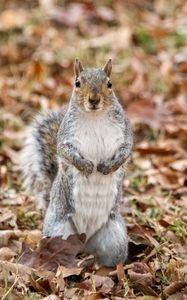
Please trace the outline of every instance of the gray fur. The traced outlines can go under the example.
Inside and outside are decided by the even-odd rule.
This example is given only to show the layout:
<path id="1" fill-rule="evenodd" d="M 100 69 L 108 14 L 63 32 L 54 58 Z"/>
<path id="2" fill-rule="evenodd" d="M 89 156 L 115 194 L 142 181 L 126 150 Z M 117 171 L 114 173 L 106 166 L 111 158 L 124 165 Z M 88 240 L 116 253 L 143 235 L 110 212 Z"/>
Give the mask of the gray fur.
<path id="1" fill-rule="evenodd" d="M 50 194 L 50 201 L 44 221 L 43 232 L 45 236 L 54 236 L 63 235 L 66 239 L 70 234 L 86 232 L 87 237 L 85 251 L 89 253 L 96 252 L 98 263 L 109 266 L 116 265 L 119 261 L 124 262 L 127 256 L 128 241 L 125 224 L 119 212 L 119 208 L 122 195 L 122 184 L 126 167 L 131 155 L 133 142 L 131 128 L 127 117 L 113 92 L 106 92 L 105 87 L 107 77 L 103 70 L 94 68 L 81 70 L 80 79 L 88 85 L 79 92 L 74 89 L 67 109 L 64 115 L 60 112 L 49 112 L 39 118 L 31 128 L 25 148 L 24 171 L 26 178 L 26 186 L 31 188 L 36 196 L 47 202 Z M 102 106 L 98 113 L 88 112 L 88 107 L 84 103 L 91 93 L 103 101 L 104 110 Z"/>
<path id="2" fill-rule="evenodd" d="M 75 147 L 70 143 L 65 143 L 61 145 L 59 141 L 59 145 L 61 146 L 59 150 L 60 156 L 62 156 L 64 160 L 65 159 L 72 165 L 76 167 L 79 171 L 84 173 L 88 175 L 92 173 L 94 166 L 92 162 L 82 157 L 80 153 L 79 155 L 78 149 Z"/>
<path id="3" fill-rule="evenodd" d="M 49 202 L 49 197 L 52 183 L 56 174 L 58 169 L 56 153 L 56 139 L 59 127 L 62 121 L 63 117 L 62 111 L 49 111 L 39 114 L 35 119 L 32 124 L 27 130 L 25 136 L 25 142 L 23 150 L 21 156 L 21 162 L 24 178 L 24 186 L 28 193 L 36 195 L 37 204 L 39 208 L 46 208 Z"/>
<path id="4" fill-rule="evenodd" d="M 128 251 L 128 245 L 127 241 L 128 239 L 124 222 L 121 216 L 118 214 L 113 218 L 109 218 L 108 222 L 97 232 L 89 239 L 85 247 L 85 252 L 90 253 L 96 253 L 97 261 L 99 265 L 112 266 L 116 265 L 120 262 L 124 262 L 126 260 Z"/>

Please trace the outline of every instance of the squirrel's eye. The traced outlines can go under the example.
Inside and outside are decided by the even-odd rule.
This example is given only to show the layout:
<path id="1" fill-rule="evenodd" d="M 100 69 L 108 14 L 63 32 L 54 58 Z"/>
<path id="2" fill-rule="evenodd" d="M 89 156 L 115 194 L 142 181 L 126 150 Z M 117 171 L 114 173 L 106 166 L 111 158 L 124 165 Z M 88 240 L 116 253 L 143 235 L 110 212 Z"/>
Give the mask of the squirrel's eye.
<path id="1" fill-rule="evenodd" d="M 80 82 L 81 81 L 77 80 L 76 79 L 75 84 L 76 87 L 80 87 Z"/>
<path id="2" fill-rule="evenodd" d="M 108 81 L 107 86 L 108 88 L 112 88 L 112 82 L 110 81 Z"/>

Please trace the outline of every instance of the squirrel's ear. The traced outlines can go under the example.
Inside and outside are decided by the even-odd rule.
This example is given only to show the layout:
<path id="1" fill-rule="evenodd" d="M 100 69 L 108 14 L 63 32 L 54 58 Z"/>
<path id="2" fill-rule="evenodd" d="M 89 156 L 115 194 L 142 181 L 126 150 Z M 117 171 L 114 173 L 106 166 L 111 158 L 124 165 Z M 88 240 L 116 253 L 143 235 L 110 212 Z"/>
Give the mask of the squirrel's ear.
<path id="1" fill-rule="evenodd" d="M 105 65 L 103 69 L 107 75 L 109 77 L 110 77 L 112 69 L 112 61 L 110 58 Z"/>
<path id="2" fill-rule="evenodd" d="M 74 67 L 74 71 L 76 78 L 79 77 L 80 73 L 83 71 L 83 67 L 81 63 L 77 57 L 75 60 Z"/>

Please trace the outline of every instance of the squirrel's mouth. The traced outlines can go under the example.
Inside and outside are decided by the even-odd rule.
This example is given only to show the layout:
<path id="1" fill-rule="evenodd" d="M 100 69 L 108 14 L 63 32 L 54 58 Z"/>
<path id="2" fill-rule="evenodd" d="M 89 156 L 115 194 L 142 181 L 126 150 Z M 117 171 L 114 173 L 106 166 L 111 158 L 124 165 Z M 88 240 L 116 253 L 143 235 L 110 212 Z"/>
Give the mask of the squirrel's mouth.
<path id="1" fill-rule="evenodd" d="M 92 105 L 90 108 L 90 110 L 99 110 L 99 106 L 97 105 Z"/>
<path id="2" fill-rule="evenodd" d="M 98 103 L 91 103 L 87 101 L 85 101 L 84 104 L 84 109 L 88 112 L 97 112 L 102 110 L 103 108 L 103 103 L 101 101 Z"/>
<path id="3" fill-rule="evenodd" d="M 96 112 L 101 111 L 101 107 L 97 106 L 92 106 L 94 107 L 89 107 L 88 111 L 92 112 Z"/>

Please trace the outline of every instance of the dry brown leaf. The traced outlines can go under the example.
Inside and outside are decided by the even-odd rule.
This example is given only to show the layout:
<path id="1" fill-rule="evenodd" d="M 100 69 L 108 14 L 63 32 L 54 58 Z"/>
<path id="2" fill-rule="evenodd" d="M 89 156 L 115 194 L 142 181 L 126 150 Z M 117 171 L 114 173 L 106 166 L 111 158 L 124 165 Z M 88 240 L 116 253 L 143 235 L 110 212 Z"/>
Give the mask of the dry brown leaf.
<path id="1" fill-rule="evenodd" d="M 62 237 L 58 237 L 44 238 L 40 241 L 39 247 L 37 251 L 33 251 L 25 245 L 25 249 L 21 257 L 20 262 L 28 266 L 41 269 L 52 270 L 56 270 L 59 265 L 62 265 L 68 267 L 75 267 L 76 265 L 75 257 L 82 249 L 84 244 L 85 238 L 85 234 L 79 235 L 70 235 L 67 240 L 62 239 Z"/>
<path id="2" fill-rule="evenodd" d="M 52 20 L 62 25 L 64 25 L 70 27 L 78 26 L 79 24 L 82 20 L 84 14 L 86 14 L 89 18 L 91 13 L 93 16 L 92 10 L 87 10 L 87 9 L 86 5 L 79 3 L 71 3 L 67 8 L 63 7 L 55 7 L 55 6 L 51 9 L 49 10 L 48 14 L 51 19 Z"/>
<path id="3" fill-rule="evenodd" d="M 101 267 L 97 270 L 96 270 L 95 274 L 97 275 L 104 276 L 110 276 L 110 273 L 115 272 L 113 273 L 117 274 L 116 268 L 114 267 Z"/>
<path id="4" fill-rule="evenodd" d="M 42 300 L 59 300 L 61 299 L 57 296 L 52 294 L 46 297 L 42 298 Z"/>
<path id="5" fill-rule="evenodd" d="M 47 290 L 49 286 L 48 280 L 46 280 L 42 278 L 42 280 L 38 279 L 40 280 L 36 279 L 36 281 L 32 276 L 32 274 L 29 278 L 30 284 L 35 291 L 38 292 L 44 296 L 47 296 L 48 294 Z M 44 288 L 42 284 L 42 283 L 44 283 Z"/>
<path id="6" fill-rule="evenodd" d="M 168 148 L 164 147 L 158 147 L 156 144 L 155 147 L 146 145 L 145 147 L 144 145 L 142 146 L 140 145 L 136 147 L 136 152 L 137 150 L 140 154 L 144 155 L 149 154 L 164 155 L 168 156 L 169 155 L 175 154 L 176 151 L 173 148 L 169 147 Z"/>
<path id="7" fill-rule="evenodd" d="M 0 228 L 1 230 L 6 229 L 10 229 L 14 228 L 17 229 L 16 216 L 14 212 L 13 214 L 13 212 L 6 208 L 1 208 L 0 217 Z"/>
<path id="8" fill-rule="evenodd" d="M 106 294 L 112 292 L 112 290 L 114 286 L 114 282 L 111 278 L 107 277 L 102 277 L 104 278 L 98 278 L 96 279 L 97 283 L 97 285 L 102 284 L 101 288 L 99 290 L 102 294 Z M 94 275 L 97 276 L 99 275 Z"/>
<path id="9" fill-rule="evenodd" d="M 168 263 L 166 271 L 167 276 L 169 280 L 175 282 L 179 282 L 183 280 L 185 275 L 187 271 L 187 261 L 182 259 L 178 258 L 177 259 L 171 258 Z"/>
<path id="10" fill-rule="evenodd" d="M 63 266 L 59 266 L 57 270 L 57 274 L 56 274 L 57 276 L 61 274 L 63 278 L 66 278 L 73 275 L 80 275 L 83 269 L 81 268 L 67 268 Z"/>
<path id="11" fill-rule="evenodd" d="M 91 47 L 98 48 L 96 47 L 106 46 L 110 45 L 113 49 L 123 49 L 129 46 L 130 40 L 131 40 L 132 32 L 130 28 L 124 27 L 126 28 L 121 28 L 116 30 L 112 30 L 103 36 L 95 37 L 91 39 L 85 40 L 82 41 L 80 45 L 80 46 L 84 48 Z"/>
<path id="12" fill-rule="evenodd" d="M 2 287 L 0 287 L 0 288 L 0 296 L 1 298 L 4 294 L 5 296 L 6 290 L 5 286 L 4 288 Z"/>
<path id="13" fill-rule="evenodd" d="M 28 77 L 35 80 L 39 82 L 42 82 L 43 77 L 45 73 L 45 66 L 42 62 L 38 61 L 34 61 L 31 65 L 29 70 L 28 71 Z"/>
<path id="14" fill-rule="evenodd" d="M 118 263 L 120 264 L 117 264 L 116 268 L 117 272 L 117 277 L 119 282 L 122 282 L 124 280 L 125 276 L 124 268 L 122 263 Z"/>
<path id="15" fill-rule="evenodd" d="M 187 282 L 185 281 L 175 281 L 177 282 L 172 282 L 170 285 L 165 288 L 163 292 L 165 296 L 168 296 L 174 294 L 182 289 L 187 286 Z"/>
<path id="16" fill-rule="evenodd" d="M 38 244 L 42 237 L 42 235 L 41 231 L 36 229 L 37 230 L 34 230 L 28 231 L 25 239 L 25 242 L 33 248 L 36 247 L 37 243 Z"/>
<path id="17" fill-rule="evenodd" d="M 59 266 L 56 273 L 56 278 L 57 288 L 59 291 L 60 292 L 64 291 L 65 285 L 64 277 L 62 272 L 61 271 L 62 266 Z"/>
<path id="18" fill-rule="evenodd" d="M 21 9 L 19 10 L 5 10 L 1 13 L 0 17 L 1 19 L 0 30 L 3 31 L 11 30 L 13 29 L 22 27 L 25 23 L 27 19 L 28 15 L 27 12 Z"/>
<path id="19" fill-rule="evenodd" d="M 172 121 L 171 113 L 170 112 L 166 107 L 155 104 L 150 100 L 152 99 L 140 99 L 142 100 L 135 101 L 129 104 L 127 108 L 127 111 L 132 121 L 136 123 L 142 123 L 146 124 L 152 128 L 155 129 L 160 129 L 166 123 Z"/>
<path id="20" fill-rule="evenodd" d="M 90 268 L 94 266 L 95 260 L 95 256 L 91 254 L 92 255 L 89 255 L 85 257 L 78 261 L 77 266 L 80 268 Z"/>
<path id="21" fill-rule="evenodd" d="M 184 171 L 187 169 L 187 160 L 185 159 L 181 159 L 179 160 L 175 160 L 174 162 L 170 163 L 171 168 L 177 171 L 183 172 Z"/>
<path id="22" fill-rule="evenodd" d="M 158 297 L 159 295 L 149 286 L 145 284 L 137 283 L 139 282 L 134 282 L 132 285 L 133 288 L 135 292 L 139 293 L 143 293 L 143 295 L 149 295 Z"/>
<path id="23" fill-rule="evenodd" d="M 23 233 L 21 230 L 3 230 L 1 231 L 0 232 L 0 244 L 1 248 L 3 246 L 7 246 L 10 239 L 17 239 L 25 235 Z"/>
<path id="24" fill-rule="evenodd" d="M 34 269 L 24 265 L 18 263 L 14 263 L 6 261 L 0 261 L 0 271 L 4 271 L 3 270 L 9 273 L 10 272 L 15 274 L 19 274 L 21 276 L 26 276 L 28 274 L 29 276 L 32 272 L 36 271 Z"/>
<path id="25" fill-rule="evenodd" d="M 129 277 L 131 281 L 131 282 L 140 284 L 150 286 L 153 284 L 154 280 L 153 274 L 152 274 L 151 270 L 147 264 L 140 262 L 136 262 L 128 266 L 129 267 L 128 272 Z"/>
<path id="26" fill-rule="evenodd" d="M 84 300 L 96 300 L 107 299 L 109 298 L 103 298 L 101 294 L 99 293 L 92 293 L 88 295 L 87 295 L 81 299 Z"/>
<path id="27" fill-rule="evenodd" d="M 154 231 L 151 229 L 149 229 L 136 223 L 137 224 L 133 224 L 129 225 L 128 229 L 130 237 L 130 241 L 134 243 L 136 245 L 144 245 L 155 246 L 153 247 L 158 246 L 158 245 L 157 241 L 153 238 Z"/>
<path id="28" fill-rule="evenodd" d="M 16 252 L 12 251 L 10 248 L 6 247 L 2 247 L 1 249 L 0 247 L 0 260 L 4 260 L 8 261 L 10 260 L 17 255 Z"/>
<path id="29" fill-rule="evenodd" d="M 102 276 L 96 275 L 91 274 L 89 278 L 80 283 L 79 282 L 76 286 L 81 289 L 89 290 L 93 290 L 96 291 L 96 289 L 100 292 L 106 294 L 110 292 L 114 286 L 114 281 L 110 278 L 106 276 Z"/>

